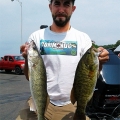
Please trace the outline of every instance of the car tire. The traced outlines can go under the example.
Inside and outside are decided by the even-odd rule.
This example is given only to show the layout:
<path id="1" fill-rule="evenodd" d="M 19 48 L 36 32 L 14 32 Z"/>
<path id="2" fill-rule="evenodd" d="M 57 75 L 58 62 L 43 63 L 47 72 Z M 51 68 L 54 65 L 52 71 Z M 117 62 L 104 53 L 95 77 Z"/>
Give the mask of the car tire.
<path id="1" fill-rule="evenodd" d="M 16 66 L 15 69 L 15 73 L 16 75 L 20 75 L 22 72 L 21 68 L 18 66 Z"/>

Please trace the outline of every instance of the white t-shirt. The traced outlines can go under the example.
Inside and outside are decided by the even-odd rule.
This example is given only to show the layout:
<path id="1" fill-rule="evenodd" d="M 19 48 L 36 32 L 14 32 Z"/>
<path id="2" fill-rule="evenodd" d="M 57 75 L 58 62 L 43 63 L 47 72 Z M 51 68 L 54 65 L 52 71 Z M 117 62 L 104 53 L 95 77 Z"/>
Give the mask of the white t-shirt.
<path id="1" fill-rule="evenodd" d="M 44 61 L 45 67 L 46 65 L 47 83 L 47 88 L 51 103 L 58 106 L 62 106 L 70 103 L 70 95 L 74 79 L 75 71 L 78 63 L 81 58 L 86 51 L 90 48 L 92 44 L 91 40 L 87 34 L 79 31 L 71 27 L 71 28 L 69 31 L 61 33 L 56 33 L 50 30 L 48 26 L 48 28 L 42 29 L 35 32 L 30 35 L 29 40 L 34 40 L 38 48 L 41 52 L 42 57 Z"/>

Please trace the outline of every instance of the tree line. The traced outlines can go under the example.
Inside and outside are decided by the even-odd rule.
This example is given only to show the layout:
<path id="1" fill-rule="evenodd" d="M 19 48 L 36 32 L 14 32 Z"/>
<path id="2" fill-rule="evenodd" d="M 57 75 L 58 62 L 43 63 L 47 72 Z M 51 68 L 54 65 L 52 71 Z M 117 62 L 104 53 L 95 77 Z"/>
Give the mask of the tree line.
<path id="1" fill-rule="evenodd" d="M 120 44 L 120 40 L 119 40 L 114 44 L 103 45 L 101 46 L 104 47 L 106 49 L 112 49 L 117 48 Z M 102 45 L 99 45 L 94 44 L 95 47 L 97 48 Z"/>

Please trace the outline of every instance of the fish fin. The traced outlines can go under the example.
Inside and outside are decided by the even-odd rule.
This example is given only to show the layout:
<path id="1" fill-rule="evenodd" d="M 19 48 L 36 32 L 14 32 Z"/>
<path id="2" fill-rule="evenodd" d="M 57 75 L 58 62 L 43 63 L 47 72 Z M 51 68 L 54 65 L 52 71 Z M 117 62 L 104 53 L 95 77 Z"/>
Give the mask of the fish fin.
<path id="1" fill-rule="evenodd" d="M 32 97 L 30 97 L 28 101 L 28 104 L 30 108 L 30 111 L 32 111 L 36 112 L 36 108 Z"/>
<path id="2" fill-rule="evenodd" d="M 50 101 L 49 95 L 47 95 L 47 99 L 45 111 L 47 111 L 47 108 Z"/>
<path id="3" fill-rule="evenodd" d="M 88 118 L 85 114 L 78 114 L 80 115 L 76 114 L 76 111 L 73 118 L 73 120 L 91 120 L 89 119 Z"/>
<path id="4" fill-rule="evenodd" d="M 72 105 L 73 104 L 75 104 L 76 100 L 74 96 L 74 89 L 72 88 L 70 97 Z"/>
<path id="5" fill-rule="evenodd" d="M 76 112 L 75 113 L 73 119 L 74 120 L 76 120 L 77 119 Z"/>
<path id="6" fill-rule="evenodd" d="M 100 75 L 100 71 L 98 69 L 97 75 L 97 79 L 98 79 Z"/>

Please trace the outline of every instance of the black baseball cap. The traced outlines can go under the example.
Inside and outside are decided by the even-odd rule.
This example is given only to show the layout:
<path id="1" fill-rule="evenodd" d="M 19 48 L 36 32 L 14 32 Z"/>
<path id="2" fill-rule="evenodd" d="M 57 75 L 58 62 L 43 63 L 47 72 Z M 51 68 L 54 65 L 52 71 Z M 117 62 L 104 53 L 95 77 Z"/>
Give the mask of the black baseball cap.
<path id="1" fill-rule="evenodd" d="M 75 1 L 75 0 L 69 0 L 72 1 L 73 5 Z M 52 2 L 54 0 L 49 0 L 47 1 Z"/>

